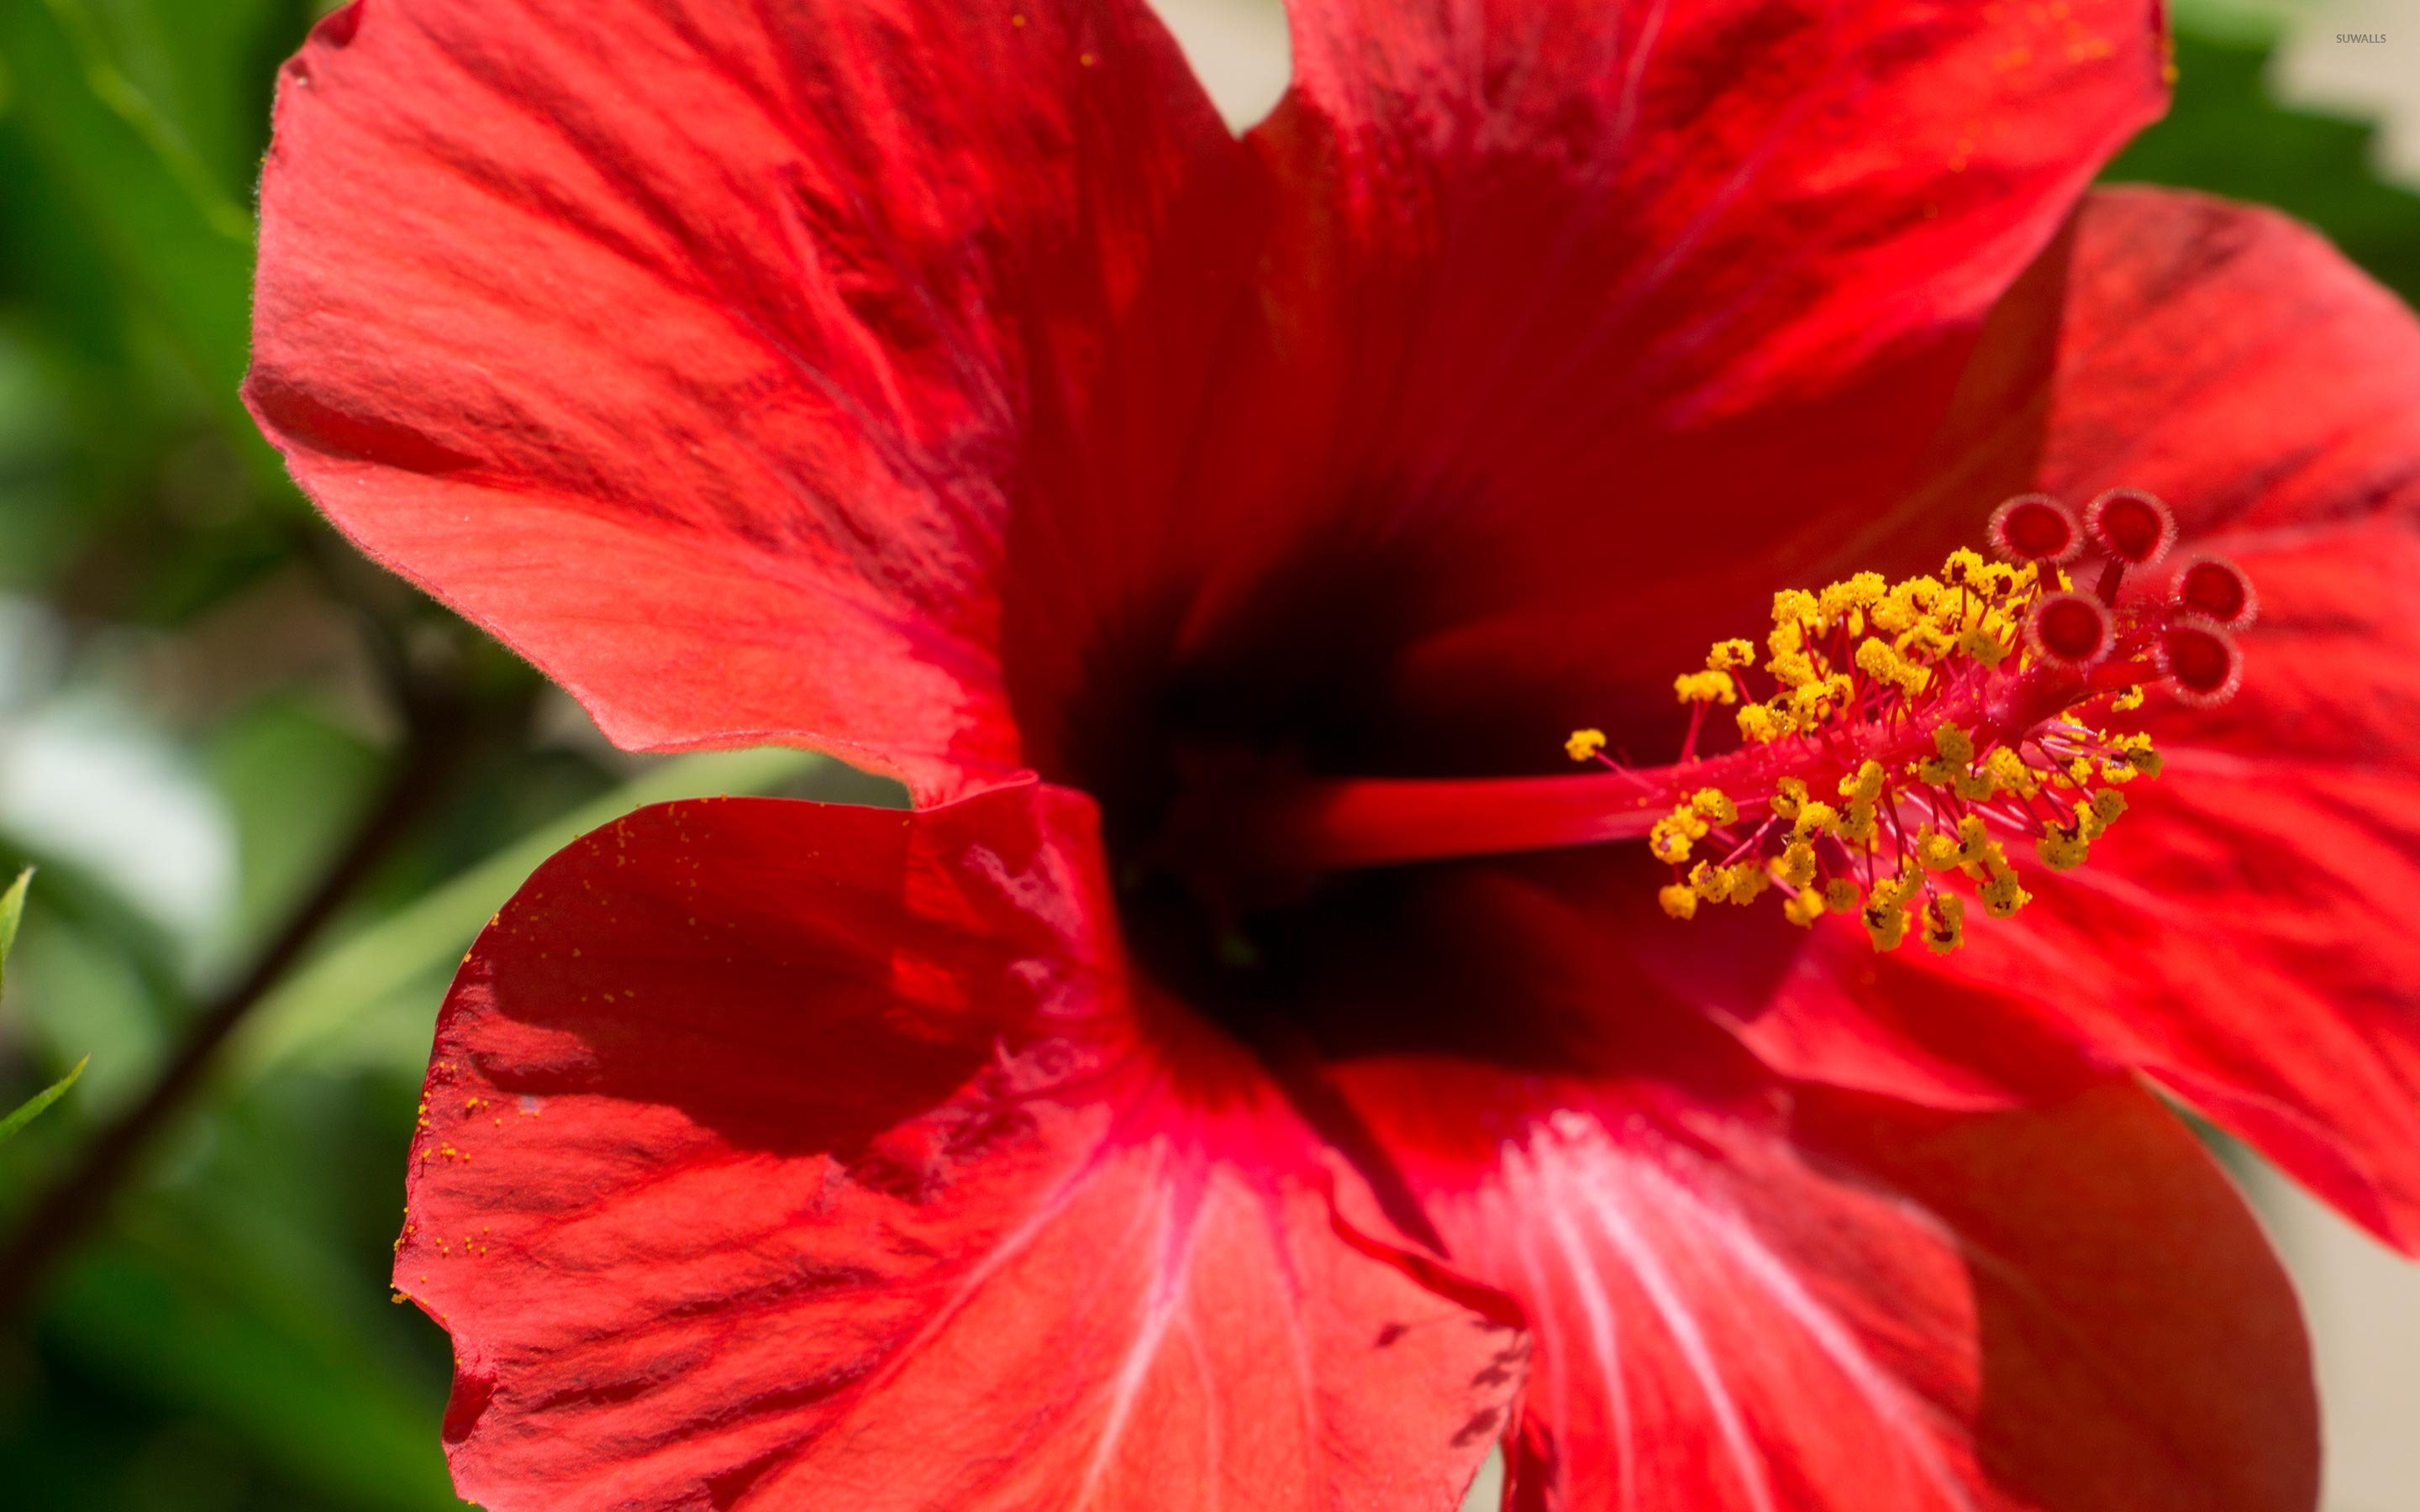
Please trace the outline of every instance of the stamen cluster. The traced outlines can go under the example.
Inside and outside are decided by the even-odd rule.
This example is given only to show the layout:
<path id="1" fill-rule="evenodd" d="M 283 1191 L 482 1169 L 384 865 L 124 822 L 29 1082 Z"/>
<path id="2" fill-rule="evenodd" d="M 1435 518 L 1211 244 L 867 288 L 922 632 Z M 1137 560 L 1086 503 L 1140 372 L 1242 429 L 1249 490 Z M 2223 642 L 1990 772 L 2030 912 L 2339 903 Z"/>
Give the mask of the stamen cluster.
<path id="1" fill-rule="evenodd" d="M 1669 769 L 1673 805 L 1649 830 L 1650 851 L 1674 873 L 1658 896 L 1665 913 L 1685 920 L 1706 903 L 1747 903 L 1772 889 L 1791 922 L 1810 927 L 1825 914 L 1857 915 L 1877 950 L 1895 949 L 1913 929 L 1938 953 L 1962 945 L 1971 906 L 2006 919 L 2031 902 L 2010 846 L 2055 872 L 2073 869 L 2126 810 L 2125 784 L 2160 774 L 2162 761 L 2149 735 L 2108 728 L 2107 719 L 2141 709 L 2153 684 L 2190 704 L 2231 696 L 2242 669 L 2232 632 L 2249 625 L 2256 595 L 2241 571 L 2213 557 L 2187 562 L 2163 595 L 2124 594 L 2127 572 L 2155 563 L 2175 538 L 2173 515 L 2149 494 L 2116 489 L 2094 501 L 2082 521 L 2053 499 L 2030 494 L 2001 506 L 1991 532 L 2003 562 L 1960 548 L 1937 571 L 1895 583 L 1867 572 L 1820 590 L 1776 593 L 1761 656 L 1748 640 L 1723 640 L 1674 688 L 1692 717 L 1680 764 Z M 1742 749 L 1708 760 L 1696 754 L 1710 709 L 1733 707 Z M 2090 593 L 2079 592 L 2066 568 L 2090 544 L 2103 560 Z M 1575 758 L 1606 764 L 1599 732 L 1578 731 L 1566 748 Z"/>

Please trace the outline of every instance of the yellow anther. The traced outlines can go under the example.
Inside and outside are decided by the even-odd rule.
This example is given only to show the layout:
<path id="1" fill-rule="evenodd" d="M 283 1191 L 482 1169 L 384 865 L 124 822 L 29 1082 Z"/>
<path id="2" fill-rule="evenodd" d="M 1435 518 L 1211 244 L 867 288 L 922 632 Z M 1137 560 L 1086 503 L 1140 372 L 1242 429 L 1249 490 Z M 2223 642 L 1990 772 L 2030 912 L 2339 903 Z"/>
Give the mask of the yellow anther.
<path id="1" fill-rule="evenodd" d="M 1838 912 L 1854 911 L 1862 905 L 1862 894 L 1856 885 L 1847 877 L 1830 879 L 1824 886 L 1822 894 L 1828 909 Z"/>
<path id="2" fill-rule="evenodd" d="M 1657 894 L 1659 904 L 1668 916 L 1676 919 L 1688 919 L 1694 918 L 1699 901 L 1698 896 L 1688 886 L 1669 885 L 1660 888 Z"/>
<path id="3" fill-rule="evenodd" d="M 2004 862 L 1990 871 L 1978 886 L 1978 897 L 1989 916 L 1994 918 L 2009 918 L 2031 900 L 2031 894 L 2023 888 L 2016 872 Z"/>
<path id="4" fill-rule="evenodd" d="M 1877 883 L 1873 892 L 1873 898 L 1886 898 L 1896 905 L 1904 907 L 1916 898 L 1925 888 L 1925 873 L 1911 864 L 1895 876 L 1887 877 Z"/>
<path id="5" fill-rule="evenodd" d="M 1795 820 L 1802 807 L 1808 799 L 1809 792 L 1805 782 L 1796 777 L 1786 777 L 1779 779 L 1775 795 L 1771 803 L 1773 812 L 1782 820 Z"/>
<path id="6" fill-rule="evenodd" d="M 1735 720 L 1744 738 L 1751 743 L 1763 744 L 1770 743 L 1791 733 L 1792 727 L 1784 722 L 1769 706 L 1758 702 L 1740 707 Z"/>
<path id="7" fill-rule="evenodd" d="M 1794 690 L 1817 684 L 1819 678 L 1812 659 L 1800 651 L 1777 652 L 1765 669 L 1783 688 Z"/>
<path id="8" fill-rule="evenodd" d="M 1987 837 L 1974 850 L 1972 857 L 1962 865 L 1962 871 L 1972 879 L 1979 881 L 2007 868 L 2006 854 L 2000 842 Z"/>
<path id="9" fill-rule="evenodd" d="M 1772 882 L 1763 866 L 1751 862 L 1744 862 L 1730 868 L 1730 887 L 1729 901 L 1736 905 L 1747 905 L 1770 887 Z"/>
<path id="10" fill-rule="evenodd" d="M 1962 631 L 1956 640 L 1956 650 L 1986 667 L 1996 667 L 2009 653 L 2004 631 L 1996 627 L 1988 620 L 1983 624 Z"/>
<path id="11" fill-rule="evenodd" d="M 2044 863 L 2055 871 L 2069 871 L 2080 866 L 2086 857 L 2088 841 L 2079 827 L 2071 828 L 2053 825 L 2037 842 L 2037 853 Z"/>
<path id="12" fill-rule="evenodd" d="M 1878 573 L 1863 572 L 1844 580 L 1829 584 L 1823 590 L 1818 601 L 1819 611 L 1826 621 L 1835 621 L 1852 612 L 1869 609 L 1883 598 L 1888 590 L 1888 582 Z"/>
<path id="13" fill-rule="evenodd" d="M 2133 734 L 2119 737 L 2110 743 L 2110 751 L 2103 757 L 2102 775 L 2104 780 L 2116 782 L 2125 781 L 2137 775 L 2147 778 L 2158 778 L 2164 764 L 2148 734 Z"/>
<path id="14" fill-rule="evenodd" d="M 1786 844 L 1780 856 L 1774 864 L 1775 874 L 1778 879 L 1793 887 L 1804 888 L 1813 881 L 1817 868 L 1817 856 L 1812 845 L 1805 841 L 1793 840 Z"/>
<path id="15" fill-rule="evenodd" d="M 1798 622 L 1819 622 L 1821 615 L 1820 604 L 1815 595 L 1801 590 L 1783 590 L 1776 594 L 1773 601 L 1772 617 L 1776 627 L 1794 625 Z"/>
<path id="16" fill-rule="evenodd" d="M 1927 908 L 1924 920 L 1926 943 L 1934 953 L 1947 953 L 1963 943 L 1964 907 L 1962 900 L 1953 895 L 1937 897 Z"/>
<path id="17" fill-rule="evenodd" d="M 2131 712 L 2143 706 L 2146 701 L 2145 688 L 2138 685 L 2129 688 L 2113 701 L 2111 707 L 2113 712 Z"/>
<path id="18" fill-rule="evenodd" d="M 1975 748 L 1971 735 L 1964 730 L 1953 724 L 1945 723 L 1936 727 L 1931 733 L 1935 750 L 1942 759 L 1962 765 L 1972 762 Z"/>
<path id="19" fill-rule="evenodd" d="M 1744 639 L 1731 639 L 1714 642 L 1709 652 L 1705 664 L 1707 671 L 1719 672 L 1752 666 L 1756 656 L 1754 644 Z"/>
<path id="20" fill-rule="evenodd" d="M 1820 727 L 1832 711 L 1843 691 L 1831 681 L 1810 681 L 1795 687 L 1790 696 L 1789 707 L 1801 732 L 1810 732 Z"/>
<path id="21" fill-rule="evenodd" d="M 1564 749 L 1575 762 L 1586 762 L 1597 755 L 1606 747 L 1607 736 L 1600 730 L 1590 728 L 1575 731 L 1566 741 Z"/>
<path id="22" fill-rule="evenodd" d="M 1649 839 L 1651 853 L 1658 859 L 1674 866 L 1688 860 L 1694 841 L 1706 833 L 1706 825 L 1684 806 L 1655 824 L 1651 829 Z"/>
<path id="23" fill-rule="evenodd" d="M 2040 790 L 2040 778 L 2010 748 L 2004 746 L 1991 751 L 1984 762 L 1985 768 L 2000 789 L 2031 797 Z"/>
<path id="24" fill-rule="evenodd" d="M 1697 791 L 1690 799 L 1690 808 L 1699 817 L 1714 825 L 1730 825 L 1739 819 L 1738 810 L 1733 801 L 1721 790 L 1710 787 Z"/>
<path id="25" fill-rule="evenodd" d="M 1682 703 L 1710 703 L 1733 704 L 1737 699 L 1734 681 L 1729 673 L 1715 671 L 1702 671 L 1681 674 L 1674 679 L 1674 687 L 1678 702 Z"/>
<path id="26" fill-rule="evenodd" d="M 1879 761 L 1866 759 L 1854 772 L 1841 779 L 1838 786 L 1838 795 L 1845 798 L 1873 801 L 1880 797 L 1887 775 Z"/>
<path id="27" fill-rule="evenodd" d="M 1906 660 L 1888 643 L 1870 638 L 1860 642 L 1854 656 L 1855 667 L 1876 681 L 1893 688 L 1911 701 L 1922 692 L 1930 680 L 1930 671 Z"/>
<path id="28" fill-rule="evenodd" d="M 2112 824 L 2126 811 L 2127 802 L 2123 795 L 2110 788 L 2104 787 L 2094 792 L 2089 801 L 2089 809 L 2104 828 Z"/>
<path id="29" fill-rule="evenodd" d="M 1793 838 L 1805 840 L 1832 831 L 1838 821 L 1838 811 L 1831 805 L 1822 801 L 1809 799 L 1801 805 L 1793 825 Z"/>
<path id="30" fill-rule="evenodd" d="M 1973 865 L 1997 847 L 1990 838 L 1984 820 L 1978 815 L 1969 814 L 1960 819 L 1957 828 L 1959 864 Z"/>
<path id="31" fill-rule="evenodd" d="M 1954 774 L 1950 783 L 1953 793 L 1963 801 L 1978 802 L 1991 798 L 1998 788 L 1995 781 L 1989 770 L 1962 770 Z"/>
<path id="32" fill-rule="evenodd" d="M 1877 831 L 1877 810 L 1874 802 L 1860 798 L 1851 802 L 1834 826 L 1834 831 L 1842 841 L 1854 844 L 1863 844 L 1872 840 Z"/>
<path id="33" fill-rule="evenodd" d="M 1732 890 L 1733 877 L 1730 868 L 1699 861 L 1692 867 L 1687 878 L 1689 887 L 1697 896 L 1709 902 L 1723 902 L 1729 899 Z"/>
<path id="34" fill-rule="evenodd" d="M 1803 891 L 1784 903 L 1783 910 L 1784 916 L 1791 923 L 1809 929 L 1825 911 L 1826 904 L 1823 896 L 1814 891 Z"/>
<path id="35" fill-rule="evenodd" d="M 1985 558 L 1971 548 L 1961 548 L 1952 551 L 1946 562 L 1941 577 L 1942 582 L 1954 587 L 1962 586 L 1979 589 L 1985 588 L 1988 579 L 1988 564 Z"/>
<path id="36" fill-rule="evenodd" d="M 1878 888 L 1876 895 L 1868 901 L 1862 914 L 1862 919 L 1877 952 L 1896 949 L 1905 936 L 1908 920 L 1906 912 L 1897 900 L 1884 898 Z"/>
<path id="37" fill-rule="evenodd" d="M 1957 841 L 1927 825 L 1917 835 L 1916 844 L 1916 855 L 1920 864 L 1928 871 L 1936 872 L 1947 871 L 1959 865 L 1961 858 Z"/>

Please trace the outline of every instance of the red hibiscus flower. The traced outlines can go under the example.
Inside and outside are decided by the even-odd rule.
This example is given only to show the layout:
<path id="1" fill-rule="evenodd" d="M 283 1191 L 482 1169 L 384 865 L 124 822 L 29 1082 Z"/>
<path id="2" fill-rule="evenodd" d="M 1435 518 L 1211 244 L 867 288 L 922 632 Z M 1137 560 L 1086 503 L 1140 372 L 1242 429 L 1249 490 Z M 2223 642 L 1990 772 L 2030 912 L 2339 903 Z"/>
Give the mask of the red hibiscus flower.
<path id="1" fill-rule="evenodd" d="M 1721 1512 L 2308 1508 L 2317 1444 L 2304 1340 L 2288 1288 L 2241 1202 L 2150 1082 L 2234 1129 L 2393 1244 L 2420 1244 L 2420 944 L 2396 915 L 2420 890 L 2418 330 L 2406 311 L 2278 217 L 2176 194 L 2085 192 L 2093 168 L 2164 101 L 2151 0 L 2019 4 L 1295 0 L 1293 92 L 1239 142 L 1136 0 L 368 0 L 331 18 L 286 72 L 266 181 L 252 406 L 307 490 L 353 539 L 532 657 L 632 748 L 799 742 L 902 777 L 912 813 L 752 799 L 646 810 L 551 860 L 479 940 L 440 1021 L 396 1284 L 453 1331 L 459 1369 L 445 1431 L 461 1490 L 492 1507 L 1448 1507 L 1500 1440 L 1516 1505 Z M 1930 571 L 2017 493 L 2082 501 L 2123 486 L 2169 500 L 2190 548 L 2233 562 L 2161 608 L 2162 572 L 1993 579 L 2005 664 L 1823 665 L 1771 742 L 1705 720 L 1697 768 L 1821 777 L 1823 742 L 1929 733 L 1869 699 L 1885 671 L 2011 750 L 2045 751 L 2137 675 L 2164 769 L 2074 872 L 2003 845 L 2056 771 L 1943 770 L 1929 848 L 1979 909 L 1963 950 L 1878 949 L 1854 919 L 1808 918 L 1830 881 L 1874 906 L 1854 826 L 1907 810 L 1851 792 L 1814 830 L 1772 834 L 1786 786 L 1726 789 L 1694 815 L 1672 681 L 1789 588 Z M 1678 868 L 1636 837 L 1678 798 L 1680 839 L 1770 836 Z M 2247 578 L 2261 599 L 2233 701 L 2195 709 L 2240 671 L 2220 621 Z M 1960 933 L 1923 872 L 1877 927 Z M 1546 781 L 1579 727 L 1602 730 L 1624 770 Z M 2001 531 L 2026 556 L 2075 524 L 2041 507 Z M 2055 812 L 2027 821 L 2053 852 L 2091 839 Z M 1792 908 L 1710 906 L 1777 877 Z"/>

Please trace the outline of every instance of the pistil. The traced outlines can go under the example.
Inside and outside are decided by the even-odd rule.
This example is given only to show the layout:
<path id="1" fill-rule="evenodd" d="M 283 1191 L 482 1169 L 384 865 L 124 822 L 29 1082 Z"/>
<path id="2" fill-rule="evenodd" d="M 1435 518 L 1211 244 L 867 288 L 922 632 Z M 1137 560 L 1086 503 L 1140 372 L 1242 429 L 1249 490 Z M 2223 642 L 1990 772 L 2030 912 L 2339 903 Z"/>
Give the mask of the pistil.
<path id="1" fill-rule="evenodd" d="M 1778 891 L 1790 920 L 1808 927 L 1826 913 L 1856 913 L 1878 949 L 1895 948 L 1914 927 L 1936 951 L 1962 942 L 1968 905 L 1960 878 L 1986 916 L 2007 918 L 2031 901 L 2006 846 L 2028 841 L 2036 861 L 2055 871 L 2074 867 L 2127 807 L 2120 787 L 2161 769 L 2149 736 L 2104 729 L 2105 717 L 2140 708 L 2154 684 L 2194 705 L 2231 695 L 2242 669 L 2233 632 L 2248 625 L 2256 597 L 2242 572 L 2213 557 L 2188 562 L 2164 594 L 2124 594 L 2127 578 L 2155 564 L 2175 538 L 2173 517 L 2149 494 L 2118 489 L 2097 501 L 2082 520 L 2040 494 L 2010 501 L 1992 522 L 2000 563 L 1961 549 L 1936 573 L 1891 585 L 1876 574 L 1776 595 L 1762 660 L 1747 640 L 1722 640 L 1673 687 L 1689 717 L 1678 762 L 1637 768 L 1608 758 L 1600 731 L 1575 731 L 1565 748 L 1594 774 L 1477 779 L 1342 779 L 1300 784 L 1263 815 L 1258 850 L 1306 872 L 1642 840 L 1672 873 L 1658 901 L 1675 918 Z M 1721 755 L 1697 754 L 1712 709 L 1730 708 L 1741 744 Z M 2061 565 L 2090 546 L 2102 560 L 2082 594 Z"/>

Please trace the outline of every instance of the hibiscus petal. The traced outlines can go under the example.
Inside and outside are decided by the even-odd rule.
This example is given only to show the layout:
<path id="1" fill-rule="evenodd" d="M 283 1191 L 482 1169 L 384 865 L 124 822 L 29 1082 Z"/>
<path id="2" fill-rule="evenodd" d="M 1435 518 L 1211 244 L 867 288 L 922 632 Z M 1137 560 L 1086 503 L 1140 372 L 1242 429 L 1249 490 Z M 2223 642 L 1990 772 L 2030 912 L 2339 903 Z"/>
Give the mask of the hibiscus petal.
<path id="1" fill-rule="evenodd" d="M 2009 924 L 1975 929 L 1958 955 L 1876 962 L 1861 939 L 1835 933 L 1801 962 L 1790 987 L 1745 1033 L 1765 1060 L 1792 1073 L 1958 1105 L 2038 1094 L 2056 1077 L 2055 1043 L 2095 1064 L 2143 1069 L 2246 1137 L 2381 1239 L 2420 1252 L 2420 954 L 2400 905 L 2420 887 L 2420 627 L 2412 611 L 2420 541 L 2420 321 L 2310 233 L 2272 213 L 2184 195 L 2132 190 L 2096 196 L 2078 226 L 2055 372 L 2016 413 L 2050 417 L 2038 485 L 2075 498 L 2118 484 L 2151 488 L 2180 509 L 2192 548 L 2223 552 L 2250 572 L 2262 596 L 2241 694 L 2206 714 L 2155 702 L 2146 722 L 2170 758 L 2163 778 L 2129 788 L 2130 812 L 2071 875 L 2027 874 L 2038 902 Z"/>
<path id="2" fill-rule="evenodd" d="M 1905 482 L 1941 415 L 1986 312 L 2053 236 L 2100 162 L 2163 105 L 2158 7 L 2149 0 L 2084 0 L 2060 8 L 1754 0 L 1696 5 L 1312 0 L 1294 6 L 1295 88 L 1252 137 L 1280 205 L 1260 346 L 1226 383 L 1194 485 L 1201 501 L 1166 548 L 1165 577 L 1187 583 L 1180 610 L 1095 631 L 1098 645 L 1164 632 L 1197 661 L 1214 661 L 1249 635 L 1327 663 L 1371 640 L 1363 664 L 1323 678 L 1327 687 L 1373 687 L 1381 708 L 1334 759 L 1339 769 L 1458 772 L 1532 766 L 1575 727 L 1668 716 L 1670 673 L 1767 599 L 1778 576 L 1875 565 L 1874 503 Z M 1056 654 L 1069 687 L 1087 664 L 1079 627 L 1051 626 L 1078 643 Z M 1254 671 L 1284 682 L 1284 656 L 1261 655 Z"/>
<path id="3" fill-rule="evenodd" d="M 1430 1289 L 1407 1256 L 1339 1225 L 1312 1144 L 1236 1052 L 1200 1029 L 1181 1055 L 1142 1050 L 1125 994 L 1088 802 L 1027 785 L 918 814 L 749 799 L 655 807 L 586 838 L 548 863 L 482 936 L 448 998 L 434 1052 L 396 1282 L 453 1332 L 458 1369 L 446 1433 L 459 1489 L 497 1512 L 680 1507 L 1450 1507 L 1496 1435 L 1522 1381 L 1520 1333 Z"/>
<path id="4" fill-rule="evenodd" d="M 1347 1073 L 1355 1097 L 1420 1188 L 1455 1267 L 1520 1299 L 1536 1340 L 1510 1504 L 1526 1509 L 1618 1507 L 1643 1512 L 2307 1512 L 2316 1496 L 2318 1436 L 2306 1344 L 2288 1279 L 2237 1195 L 2186 1130 L 2138 1088 L 2111 1083 L 2053 1107 L 1978 1116 L 1926 1112 L 1884 1100 L 1801 1090 L 1786 1123 L 1668 1103 L 1603 1086 L 1549 1088 L 1459 1068 L 1398 1066 Z M 1429 1109 L 1489 1110 L 1503 1142 L 1481 1145 Z"/>
<path id="5" fill-rule="evenodd" d="M 634 0 L 364 0 L 327 20 L 284 72 L 267 169 L 250 405 L 303 487 L 359 545 L 514 645 L 580 697 L 617 742 L 653 749 L 783 739 L 841 749 L 938 797 L 1018 763 L 993 647 L 1005 502 L 1034 451 L 1088 408 L 1121 339 L 1153 346 L 1181 386 L 1204 287 L 1172 285 L 1161 249 L 1216 243 L 1238 152 L 1158 23 L 1140 3 L 808 0 L 771 8 Z M 1159 413 L 1149 374 L 1126 379 L 1113 402 Z M 1116 447 L 1088 465 L 1114 476 Z"/>

